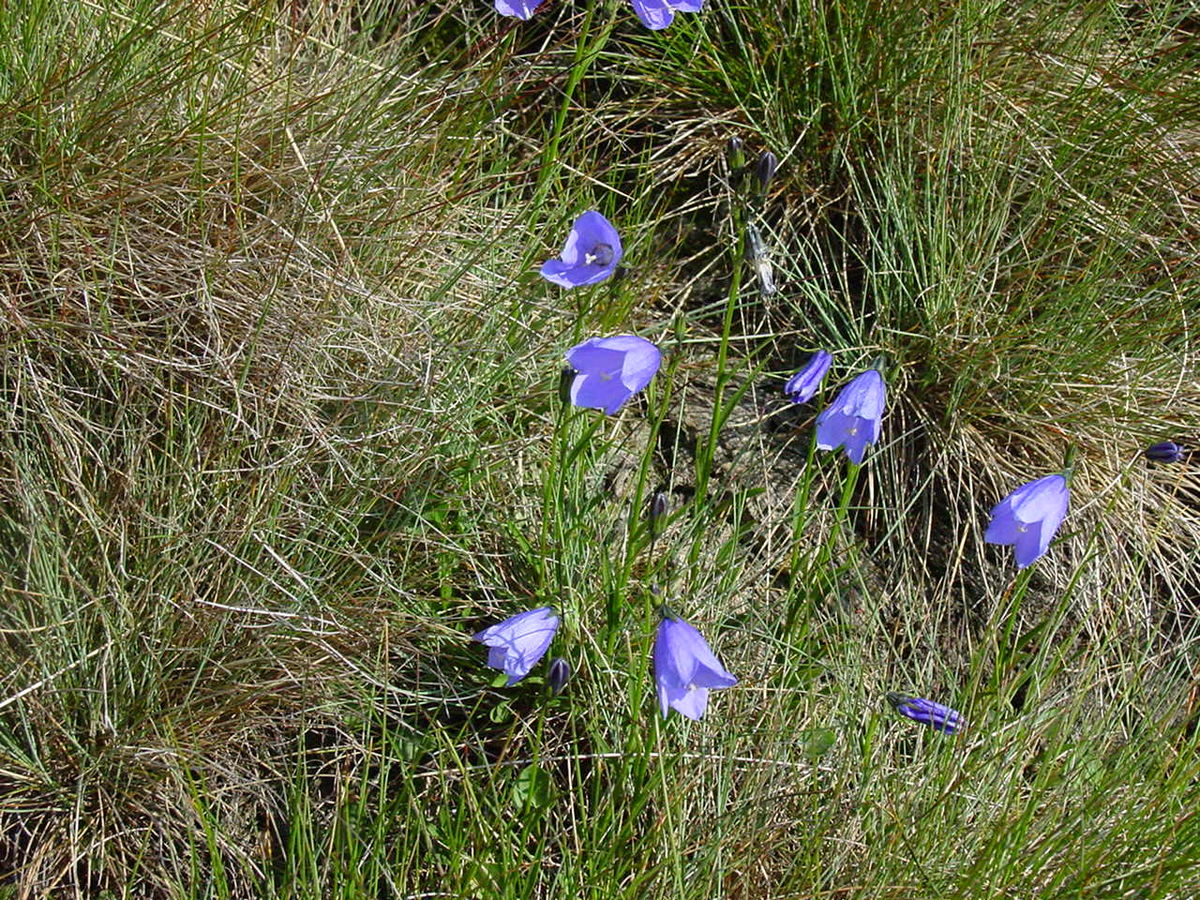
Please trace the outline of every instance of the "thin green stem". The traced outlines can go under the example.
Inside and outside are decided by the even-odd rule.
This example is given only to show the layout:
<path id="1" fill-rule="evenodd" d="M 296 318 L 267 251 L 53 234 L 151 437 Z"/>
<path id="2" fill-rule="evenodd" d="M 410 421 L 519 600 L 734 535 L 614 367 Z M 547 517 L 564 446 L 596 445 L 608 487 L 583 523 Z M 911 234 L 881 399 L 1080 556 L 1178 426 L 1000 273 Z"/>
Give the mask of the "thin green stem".
<path id="1" fill-rule="evenodd" d="M 576 90 L 608 41 L 616 21 L 615 9 L 610 15 L 607 22 L 595 36 L 591 38 L 592 26 L 601 0 L 597 0 L 588 4 L 575 49 L 575 55 L 563 89 L 562 101 L 556 113 L 551 133 L 543 150 L 531 208 L 538 211 L 556 182 L 559 169 L 558 160 L 559 149 L 566 123 L 572 107 Z"/>
<path id="2" fill-rule="evenodd" d="M 732 249 L 730 285 L 724 309 L 720 341 L 718 346 L 716 379 L 709 430 L 705 446 L 697 456 L 697 466 L 695 502 L 698 508 L 705 500 L 719 433 L 729 412 L 724 406 L 724 395 L 730 376 L 728 369 L 729 355 L 734 318 L 740 291 L 746 242 L 746 221 L 735 201 L 734 214 L 735 237 Z"/>

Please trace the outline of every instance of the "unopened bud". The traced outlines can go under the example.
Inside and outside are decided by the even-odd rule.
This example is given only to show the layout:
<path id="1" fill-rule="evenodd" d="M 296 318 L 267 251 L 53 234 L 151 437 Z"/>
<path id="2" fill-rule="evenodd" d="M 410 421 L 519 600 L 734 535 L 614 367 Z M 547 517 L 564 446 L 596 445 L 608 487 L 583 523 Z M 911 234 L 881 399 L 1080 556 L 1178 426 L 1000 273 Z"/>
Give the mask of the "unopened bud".
<path id="1" fill-rule="evenodd" d="M 564 405 L 571 404 L 571 391 L 574 380 L 577 374 L 575 370 L 569 366 L 564 366 L 560 373 L 560 379 L 558 388 L 559 398 Z"/>
<path id="2" fill-rule="evenodd" d="M 565 687 L 571 676 L 571 669 L 569 664 L 564 658 L 556 657 L 550 661 L 547 679 L 552 692 L 555 695 L 559 694 Z"/>
<path id="3" fill-rule="evenodd" d="M 731 169 L 735 172 L 739 172 L 746 164 L 744 145 L 743 141 L 737 135 L 729 138 L 726 148 L 727 159 Z"/>
<path id="4" fill-rule="evenodd" d="M 778 158 L 769 150 L 761 154 L 757 163 L 755 172 L 761 194 L 765 194 L 778 169 Z"/>
<path id="5" fill-rule="evenodd" d="M 1159 462 L 1172 463 L 1182 461 L 1188 452 L 1178 443 L 1171 441 L 1164 441 L 1152 445 L 1145 450 L 1145 455 L 1148 459 Z"/>

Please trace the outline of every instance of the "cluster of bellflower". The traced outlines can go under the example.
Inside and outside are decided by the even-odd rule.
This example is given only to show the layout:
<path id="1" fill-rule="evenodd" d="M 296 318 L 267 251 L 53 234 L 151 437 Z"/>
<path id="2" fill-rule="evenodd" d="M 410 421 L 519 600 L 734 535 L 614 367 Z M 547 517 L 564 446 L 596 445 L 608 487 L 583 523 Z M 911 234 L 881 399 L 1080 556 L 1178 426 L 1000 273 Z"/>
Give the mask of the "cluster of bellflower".
<path id="1" fill-rule="evenodd" d="M 654 343 L 636 335 L 589 338 L 566 351 L 566 359 L 573 372 L 569 395 L 572 404 L 613 415 L 649 384 L 662 363 L 662 353 Z M 654 641 L 653 664 L 660 709 L 664 718 L 672 708 L 693 720 L 705 713 L 709 691 L 735 685 L 738 679 L 725 669 L 697 629 L 665 608 Z M 984 541 L 1013 547 L 1017 569 L 1024 569 L 1046 553 L 1067 512 L 1070 496 L 1067 472 L 1045 476 L 1019 486 L 993 507 Z M 870 367 L 847 382 L 816 420 L 817 447 L 823 450 L 843 449 L 852 464 L 861 464 L 868 446 L 878 443 L 887 394 L 882 372 Z M 599 211 L 587 211 L 575 220 L 560 256 L 542 265 L 541 276 L 567 289 L 600 283 L 613 275 L 624 253 L 616 228 Z M 510 686 L 525 677 L 547 652 L 560 620 L 549 606 L 523 612 L 477 633 L 474 638 L 490 647 L 488 665 L 507 673 Z M 951 735 L 964 724 L 960 713 L 933 701 L 890 692 L 887 698 L 898 713 Z M 833 362 L 832 354 L 820 349 L 785 384 L 782 391 L 794 404 L 806 403 L 816 395 Z M 1149 459 L 1166 462 L 1182 461 L 1188 453 L 1175 442 L 1161 442 L 1145 451 Z M 559 657 L 551 662 L 549 682 L 557 693 L 570 675 L 568 664 Z"/>
<path id="2" fill-rule="evenodd" d="M 571 404 L 615 415 L 631 397 L 646 388 L 661 366 L 662 352 L 651 341 L 632 334 L 590 338 L 566 350 L 566 359 L 573 373 L 569 393 Z M 726 670 L 698 631 L 664 606 L 653 647 L 653 667 L 661 713 L 665 718 L 671 708 L 696 721 L 705 713 L 709 691 L 734 686 L 738 679 Z M 1017 570 L 1024 569 L 1044 555 L 1068 512 L 1070 465 L 1065 472 L 1047 475 L 1019 486 L 993 507 L 984 538 L 987 543 L 1013 546 Z M 816 446 L 823 450 L 843 449 L 851 463 L 862 464 L 868 446 L 878 443 L 887 395 L 882 371 L 870 367 L 846 383 L 816 420 Z M 575 220 L 560 256 L 543 264 L 540 275 L 556 285 L 571 288 L 597 284 L 613 276 L 624 252 L 617 230 L 599 211 L 586 211 Z M 510 686 L 524 678 L 547 652 L 560 620 L 549 606 L 524 612 L 476 633 L 473 638 L 490 647 L 488 665 L 507 673 Z M 892 692 L 886 698 L 897 712 L 947 735 L 956 733 L 965 723 L 959 712 L 939 703 Z M 831 353 L 820 349 L 784 384 L 783 394 L 796 404 L 806 403 L 816 395 L 834 360 Z M 1172 440 L 1151 445 L 1145 452 L 1149 459 L 1167 463 L 1184 461 L 1190 452 Z M 565 684 L 571 671 L 564 659 L 552 660 L 548 680 L 556 694 Z M 759 177 L 765 184 L 774 173 L 774 156 L 764 153 L 769 173 Z M 670 9 L 692 9 L 692 5 L 663 5 L 670 16 Z M 633 0 L 640 17 L 647 4 Z"/>

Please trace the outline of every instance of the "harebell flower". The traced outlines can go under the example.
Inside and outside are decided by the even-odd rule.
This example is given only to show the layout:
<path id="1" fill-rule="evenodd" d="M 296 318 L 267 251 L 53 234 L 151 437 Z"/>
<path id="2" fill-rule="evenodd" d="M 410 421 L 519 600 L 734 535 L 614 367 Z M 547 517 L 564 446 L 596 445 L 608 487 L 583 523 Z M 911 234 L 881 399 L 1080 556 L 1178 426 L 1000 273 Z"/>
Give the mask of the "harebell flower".
<path id="1" fill-rule="evenodd" d="M 576 406 L 601 409 L 608 415 L 614 415 L 629 398 L 646 387 L 660 366 L 662 356 L 658 348 L 648 340 L 632 335 L 620 335 L 606 338 L 592 338 L 569 349 L 564 356 L 576 373 L 570 387 L 570 402 Z"/>
<path id="2" fill-rule="evenodd" d="M 630 0 L 634 10 L 642 25 L 652 30 L 661 30 L 667 28 L 672 22 L 676 12 L 699 12 L 702 8 L 704 0 Z"/>
<path id="3" fill-rule="evenodd" d="M 559 619 L 549 606 L 523 612 L 482 630 L 472 637 L 489 647 L 488 666 L 501 670 L 509 676 L 507 684 L 511 686 L 525 677 L 545 654 L 559 626 Z"/>
<path id="4" fill-rule="evenodd" d="M 665 613 L 658 628 L 653 650 L 654 674 L 661 713 L 665 719 L 670 708 L 693 720 L 699 720 L 705 712 L 709 690 L 725 688 L 737 684 L 737 678 L 725 669 L 698 631 L 684 620 Z"/>
<path id="5" fill-rule="evenodd" d="M 1023 569 L 1045 554 L 1050 542 L 1066 515 L 1069 502 L 1069 490 L 1065 477 L 1060 474 L 1053 474 L 1022 485 L 993 507 L 989 524 L 985 533 L 985 542 L 1001 545 L 1013 545 L 1018 569 Z"/>
<path id="6" fill-rule="evenodd" d="M 875 443 L 878 439 L 885 402 L 885 388 L 882 374 L 877 369 L 869 369 L 857 376 L 842 389 L 829 407 L 820 414 L 816 422 L 818 448 L 829 451 L 843 446 L 847 457 L 855 464 L 861 463 L 867 445 Z"/>
<path id="7" fill-rule="evenodd" d="M 623 254 L 621 242 L 616 229 L 600 212 L 588 211 L 579 216 L 574 222 L 559 259 L 553 259 L 544 263 L 540 271 L 542 276 L 553 283 L 569 288 L 595 284 L 605 280 L 613 274 Z"/>

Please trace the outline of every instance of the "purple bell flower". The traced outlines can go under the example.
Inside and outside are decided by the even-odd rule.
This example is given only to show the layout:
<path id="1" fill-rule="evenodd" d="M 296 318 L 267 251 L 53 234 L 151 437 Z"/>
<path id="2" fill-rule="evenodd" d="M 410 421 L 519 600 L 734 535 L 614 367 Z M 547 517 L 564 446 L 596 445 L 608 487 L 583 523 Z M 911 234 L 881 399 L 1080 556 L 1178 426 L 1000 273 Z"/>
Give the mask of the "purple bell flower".
<path id="1" fill-rule="evenodd" d="M 737 679 L 725 669 L 696 629 L 681 619 L 664 616 L 658 627 L 653 650 L 653 667 L 661 713 L 665 719 L 671 707 L 692 720 L 699 720 L 705 712 L 709 690 L 730 687 L 737 684 Z"/>
<path id="2" fill-rule="evenodd" d="M 985 534 L 985 542 L 1002 545 L 1014 545 L 1017 568 L 1022 569 L 1030 565 L 1047 551 L 1050 542 L 1066 515 L 1069 502 L 1069 489 L 1063 474 L 1054 474 L 1032 481 L 1016 489 L 996 505 L 991 512 L 991 518 Z"/>
<path id="3" fill-rule="evenodd" d="M 472 638 L 490 647 L 487 665 L 502 671 L 509 676 L 507 684 L 511 686 L 524 678 L 545 654 L 558 628 L 559 619 L 549 606 L 520 613 L 501 622 L 479 631 Z"/>
<path id="4" fill-rule="evenodd" d="M 634 10 L 642 25 L 652 30 L 661 30 L 666 28 L 672 23 L 675 12 L 699 12 L 703 5 L 703 0 L 630 0 Z"/>
<path id="5" fill-rule="evenodd" d="M 965 723 L 960 713 L 953 709 L 931 700 L 910 697 L 896 692 L 889 692 L 886 696 L 888 701 L 898 713 L 913 720 L 927 724 L 936 730 L 945 734 L 953 734 L 962 728 Z"/>
<path id="6" fill-rule="evenodd" d="M 885 388 L 882 376 L 876 369 L 868 369 L 844 386 L 830 406 L 821 413 L 816 422 L 818 448 L 830 451 L 844 446 L 847 457 L 855 464 L 861 463 L 867 445 L 875 443 L 878 439 L 885 402 Z"/>
<path id="7" fill-rule="evenodd" d="M 813 397 L 819 388 L 831 365 L 832 355 L 823 350 L 818 350 L 809 360 L 803 368 L 789 378 L 784 388 L 784 393 L 794 403 L 801 404 L 806 402 Z"/>
<path id="8" fill-rule="evenodd" d="M 661 351 L 650 341 L 631 335 L 619 335 L 605 338 L 592 338 L 569 349 L 565 354 L 567 361 L 576 373 L 570 388 L 570 400 L 576 406 L 601 409 L 608 415 L 614 415 L 631 396 L 646 387 L 661 364 Z"/>
<path id="9" fill-rule="evenodd" d="M 1164 441 L 1152 445 L 1145 450 L 1145 456 L 1152 461 L 1168 463 L 1181 462 L 1187 455 L 1187 450 L 1176 442 L 1170 441 Z"/>
<path id="10" fill-rule="evenodd" d="M 530 19 L 543 0 L 495 0 L 495 8 L 500 14 L 524 20 Z"/>
<path id="11" fill-rule="evenodd" d="M 573 224 L 560 258 L 547 261 L 541 268 L 541 275 L 548 280 L 563 287 L 570 288 L 598 283 L 607 279 L 613 274 L 623 254 L 622 246 L 616 229 L 603 215 L 595 211 L 588 211 L 579 216 Z"/>

